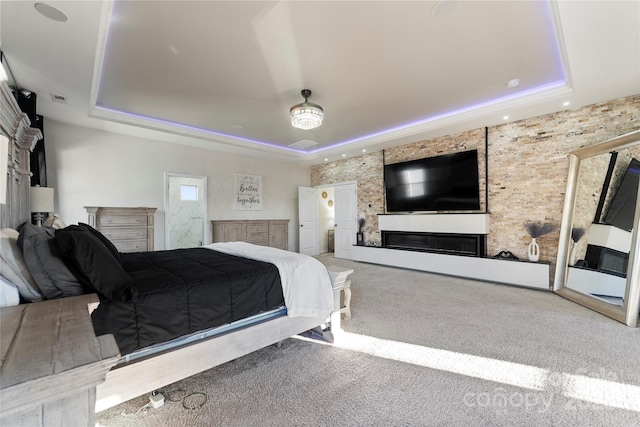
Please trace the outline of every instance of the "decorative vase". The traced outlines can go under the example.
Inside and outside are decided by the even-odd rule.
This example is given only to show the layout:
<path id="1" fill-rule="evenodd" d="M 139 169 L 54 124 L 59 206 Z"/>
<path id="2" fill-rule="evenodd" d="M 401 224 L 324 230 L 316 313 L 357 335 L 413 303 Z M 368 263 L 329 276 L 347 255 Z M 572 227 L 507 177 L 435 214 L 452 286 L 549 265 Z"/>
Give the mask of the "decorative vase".
<path id="1" fill-rule="evenodd" d="M 570 243 L 570 249 L 568 263 L 569 266 L 574 266 L 576 262 L 575 258 L 576 254 L 576 250 L 577 246 L 575 241 L 571 240 Z"/>
<path id="2" fill-rule="evenodd" d="M 532 242 L 529 244 L 528 249 L 528 253 L 527 253 L 529 261 L 533 262 L 537 262 L 539 259 L 539 246 L 536 241 L 536 238 L 532 238 Z"/>

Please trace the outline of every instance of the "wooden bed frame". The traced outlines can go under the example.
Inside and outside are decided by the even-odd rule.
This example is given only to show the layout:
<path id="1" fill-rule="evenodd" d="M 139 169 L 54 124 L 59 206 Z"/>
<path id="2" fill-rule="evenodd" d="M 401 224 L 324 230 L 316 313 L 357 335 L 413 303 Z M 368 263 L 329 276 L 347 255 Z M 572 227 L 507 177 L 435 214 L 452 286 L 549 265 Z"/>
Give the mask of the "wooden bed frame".
<path id="1" fill-rule="evenodd" d="M 91 407 L 94 399 L 96 412 L 100 411 L 247 354 L 324 324 L 330 324 L 333 334 L 340 333 L 340 293 L 351 270 L 346 269 L 333 276 L 334 310 L 330 319 L 280 317 L 207 339 L 127 364 L 117 365 L 92 384 L 88 394 L 89 406 L 83 394 L 84 403 L 78 402 L 77 407 Z M 29 155 L 35 144 L 42 136 L 39 130 L 30 127 L 29 119 L 20 110 L 6 82 L 0 82 L 0 105 L 2 113 L 0 120 L 0 132 L 9 138 L 9 152 L 7 204 L 0 206 L 0 228 L 13 228 L 30 219 L 28 194 L 30 184 Z M 26 401 L 24 407 L 13 405 L 7 413 L 5 404 L 0 414 L 1 419 L 41 420 L 41 425 L 80 424 L 93 425 L 93 414 L 82 414 L 70 420 L 68 414 L 62 423 L 57 410 L 56 415 L 48 416 L 46 412 L 52 412 L 53 402 L 59 402 L 62 395 L 54 393 L 41 393 L 41 400 L 36 402 L 32 399 Z M 1 396 L 5 397 L 19 390 L 24 390 L 24 384 L 15 381 L 11 387 L 0 387 Z M 88 304 L 86 316 L 82 315 L 81 323 L 90 325 L 89 306 L 97 304 L 97 296 L 84 296 Z M 115 341 L 111 335 L 96 337 L 94 333 L 92 339 L 105 343 L 106 348 L 113 348 Z M 116 364 L 117 355 L 104 351 L 102 366 L 109 360 L 110 365 Z M 46 311 L 59 309 L 50 301 L 43 301 L 38 308 L 50 307 Z M 34 418 L 23 418 L 20 411 L 28 411 Z M 38 378 L 45 384 L 51 384 L 50 378 Z M 13 311 L 6 310 L 3 314 L 9 314 L 8 318 L 14 318 Z M 26 343 L 37 350 L 37 342 Z M 66 353 L 73 353 L 73 348 L 66 348 Z M 61 358 L 74 358 L 62 353 Z M 40 411 L 32 411 L 39 404 Z M 21 334 L 24 342 L 29 340 Z M 30 367 L 21 367 L 26 371 Z M 83 411 L 77 408 L 76 413 Z"/>
<path id="2" fill-rule="evenodd" d="M 334 309 L 330 319 L 283 316 L 225 334 L 200 341 L 190 345 L 121 366 L 116 366 L 107 373 L 105 382 L 98 385 L 96 389 L 96 413 L 123 402 L 173 383 L 177 381 L 243 356 L 324 324 L 330 324 L 332 333 L 340 334 L 340 292 L 347 276 L 354 270 L 345 270 L 338 273 L 338 278 L 334 282 Z"/>

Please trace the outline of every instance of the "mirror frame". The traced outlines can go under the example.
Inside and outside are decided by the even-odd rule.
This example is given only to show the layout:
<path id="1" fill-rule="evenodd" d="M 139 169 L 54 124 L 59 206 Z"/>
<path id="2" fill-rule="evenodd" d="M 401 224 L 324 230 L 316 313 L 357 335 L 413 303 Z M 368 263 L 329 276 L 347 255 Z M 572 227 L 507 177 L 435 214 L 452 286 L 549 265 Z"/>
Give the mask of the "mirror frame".
<path id="1" fill-rule="evenodd" d="M 566 280 L 568 272 L 568 259 L 574 210 L 576 203 L 578 179 L 581 161 L 585 159 L 631 147 L 640 144 L 640 129 L 594 145 L 582 148 L 569 153 L 569 169 L 560 232 L 553 291 L 559 295 L 630 326 L 630 327 L 638 327 L 640 300 L 640 239 L 638 239 L 638 231 L 640 219 L 640 190 L 638 193 L 632 233 L 624 301 L 622 307 L 616 306 L 591 296 L 566 287 Z"/>

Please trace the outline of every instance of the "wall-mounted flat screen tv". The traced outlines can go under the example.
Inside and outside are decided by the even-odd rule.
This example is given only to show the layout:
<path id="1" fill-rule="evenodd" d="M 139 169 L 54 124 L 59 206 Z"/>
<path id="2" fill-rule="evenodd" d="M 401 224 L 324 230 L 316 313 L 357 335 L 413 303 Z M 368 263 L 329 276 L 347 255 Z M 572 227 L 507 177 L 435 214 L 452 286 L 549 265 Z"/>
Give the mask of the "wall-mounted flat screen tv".
<path id="1" fill-rule="evenodd" d="M 443 211 L 480 210 L 479 174 L 478 169 L 478 155 L 477 150 L 472 150 L 387 165 L 384 166 L 384 177 L 387 212 Z"/>
<path id="2" fill-rule="evenodd" d="M 633 158 L 630 163 L 614 195 L 604 220 L 605 223 L 627 231 L 632 231 L 638 190 L 640 171 L 640 163 L 637 159 Z"/>

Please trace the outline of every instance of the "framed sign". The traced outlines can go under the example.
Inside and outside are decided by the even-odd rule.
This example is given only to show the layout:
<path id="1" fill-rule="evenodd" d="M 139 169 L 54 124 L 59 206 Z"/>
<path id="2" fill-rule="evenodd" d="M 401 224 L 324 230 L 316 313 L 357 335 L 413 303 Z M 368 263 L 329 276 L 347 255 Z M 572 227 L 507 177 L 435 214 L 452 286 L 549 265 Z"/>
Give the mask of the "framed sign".
<path id="1" fill-rule="evenodd" d="M 237 173 L 234 176 L 234 210 L 262 210 L 262 179 L 261 175 L 252 175 Z"/>

